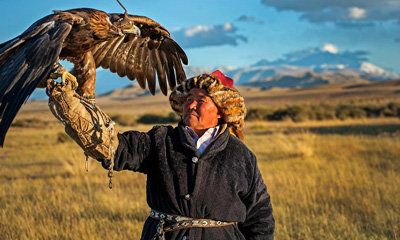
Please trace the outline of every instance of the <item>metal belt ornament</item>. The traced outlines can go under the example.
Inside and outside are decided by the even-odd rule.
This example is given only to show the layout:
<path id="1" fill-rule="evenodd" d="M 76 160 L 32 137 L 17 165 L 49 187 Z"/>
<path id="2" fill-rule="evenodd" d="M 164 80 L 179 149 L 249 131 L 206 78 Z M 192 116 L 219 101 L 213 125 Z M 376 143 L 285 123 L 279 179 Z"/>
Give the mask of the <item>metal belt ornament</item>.
<path id="1" fill-rule="evenodd" d="M 236 222 L 225 222 L 208 219 L 199 219 L 170 214 L 165 213 L 157 211 L 152 209 L 149 216 L 160 221 L 157 227 L 157 231 L 152 240 L 165 240 L 165 233 L 167 232 L 174 231 L 187 228 L 193 228 L 216 227 L 222 227 L 232 225 Z M 164 224 L 169 224 L 167 226 Z"/>

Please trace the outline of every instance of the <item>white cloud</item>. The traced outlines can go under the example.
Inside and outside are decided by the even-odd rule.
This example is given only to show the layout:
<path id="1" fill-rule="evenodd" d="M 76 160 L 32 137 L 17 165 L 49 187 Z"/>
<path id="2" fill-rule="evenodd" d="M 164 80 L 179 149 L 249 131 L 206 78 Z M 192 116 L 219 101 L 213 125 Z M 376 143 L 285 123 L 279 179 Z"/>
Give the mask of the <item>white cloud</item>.
<path id="1" fill-rule="evenodd" d="M 214 28 L 214 26 L 197 25 L 197 26 L 187 28 L 184 32 L 185 32 L 185 36 L 190 37 L 191 37 L 197 34 L 204 32 L 208 32 L 213 30 Z"/>
<path id="2" fill-rule="evenodd" d="M 262 4 L 275 8 L 280 11 L 294 11 L 302 13 L 301 18 L 313 22 L 341 22 L 344 27 L 343 21 L 351 22 L 354 26 L 355 22 L 360 23 L 360 27 L 372 26 L 364 23 L 372 20 L 375 21 L 386 21 L 395 20 L 400 24 L 400 0 L 317 0 L 284 0 L 286 1 L 278 0 L 261 0 Z"/>
<path id="3" fill-rule="evenodd" d="M 362 19 L 366 17 L 366 10 L 362 8 L 355 7 L 351 7 L 350 9 L 349 7 L 349 18 L 352 19 Z"/>
<path id="4" fill-rule="evenodd" d="M 242 35 L 236 34 L 237 30 L 233 24 L 229 22 L 219 25 L 198 25 L 181 29 L 176 29 L 170 32 L 175 40 L 179 43 L 181 47 L 186 48 L 196 48 L 210 46 L 232 45 L 234 46 L 238 45 L 239 40 L 247 42 L 247 37 Z"/>
<path id="5" fill-rule="evenodd" d="M 352 68 L 359 69 L 360 63 L 368 61 L 367 55 L 370 53 L 361 50 L 357 51 L 339 51 L 338 47 L 333 44 L 329 43 L 325 43 L 322 48 L 311 48 L 303 49 L 291 52 L 285 54 L 283 58 L 273 61 L 268 61 L 268 63 L 263 65 L 273 66 L 284 65 L 292 65 L 316 68 L 314 67 L 325 68 L 329 68 L 333 67 L 338 68 Z"/>
<path id="6" fill-rule="evenodd" d="M 232 24 L 228 22 L 223 25 L 224 29 L 224 31 L 231 31 L 233 28 Z"/>
<path id="7" fill-rule="evenodd" d="M 328 52 L 333 54 L 337 54 L 339 51 L 338 47 L 330 43 L 324 43 L 323 48 L 322 46 L 322 50 L 325 52 Z"/>
<path id="8" fill-rule="evenodd" d="M 200 34 L 204 33 L 211 32 L 215 30 L 215 26 L 211 25 L 197 25 L 197 26 L 186 28 L 184 31 L 185 36 L 190 37 L 194 37 L 192 36 Z M 233 30 L 233 27 L 231 23 L 228 22 L 224 24 L 223 25 L 222 27 L 223 31 L 228 32 Z"/>

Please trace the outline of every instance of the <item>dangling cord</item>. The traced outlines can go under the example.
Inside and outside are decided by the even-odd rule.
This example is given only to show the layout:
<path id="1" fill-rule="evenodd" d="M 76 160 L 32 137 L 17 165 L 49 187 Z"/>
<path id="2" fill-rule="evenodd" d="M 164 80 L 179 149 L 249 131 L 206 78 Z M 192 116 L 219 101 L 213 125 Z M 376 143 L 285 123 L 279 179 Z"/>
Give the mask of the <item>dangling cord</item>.
<path id="1" fill-rule="evenodd" d="M 87 173 L 89 170 L 89 160 L 88 162 L 89 157 L 87 153 L 85 152 L 84 151 L 85 158 L 86 156 L 85 167 Z"/>
<path id="2" fill-rule="evenodd" d="M 110 167 L 108 172 L 109 182 L 109 188 L 112 189 L 113 187 L 112 180 L 113 174 L 113 170 L 111 166 Z"/>
<path id="3" fill-rule="evenodd" d="M 113 175 L 114 157 L 115 153 L 114 144 L 114 130 L 115 122 L 107 115 L 103 113 L 102 116 L 108 119 L 108 125 L 106 130 L 109 132 L 110 139 L 110 143 L 108 155 L 108 159 L 110 160 L 110 165 L 108 169 L 109 184 L 109 188 L 111 189 L 113 188 L 112 179 Z M 85 98 L 78 95 L 78 94 L 74 94 L 81 100 L 82 100 L 87 103 L 94 109 L 96 113 L 98 118 L 100 119 L 100 116 L 98 116 L 99 111 L 101 113 L 100 109 L 96 104 Z M 89 158 L 85 159 L 88 160 L 88 159 Z M 87 166 L 88 168 L 88 163 Z"/>
<path id="4" fill-rule="evenodd" d="M 111 190 L 113 186 L 112 181 L 113 174 L 114 158 L 115 153 L 114 144 L 114 130 L 115 122 L 110 119 L 110 121 L 109 125 L 107 129 L 109 131 L 110 137 L 109 155 L 110 163 L 108 174 L 109 180 L 109 187 Z"/>

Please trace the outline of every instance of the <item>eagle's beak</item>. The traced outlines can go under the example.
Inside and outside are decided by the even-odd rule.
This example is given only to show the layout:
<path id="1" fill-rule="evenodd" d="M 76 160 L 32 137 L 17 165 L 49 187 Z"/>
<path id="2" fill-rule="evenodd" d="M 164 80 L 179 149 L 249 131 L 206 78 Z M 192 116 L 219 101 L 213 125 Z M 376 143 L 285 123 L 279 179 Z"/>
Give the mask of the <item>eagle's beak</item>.
<path id="1" fill-rule="evenodd" d="M 141 34 L 141 31 L 140 30 L 137 26 L 133 25 L 130 29 L 124 29 L 123 32 L 126 33 L 134 34 L 138 36 L 142 35 Z"/>

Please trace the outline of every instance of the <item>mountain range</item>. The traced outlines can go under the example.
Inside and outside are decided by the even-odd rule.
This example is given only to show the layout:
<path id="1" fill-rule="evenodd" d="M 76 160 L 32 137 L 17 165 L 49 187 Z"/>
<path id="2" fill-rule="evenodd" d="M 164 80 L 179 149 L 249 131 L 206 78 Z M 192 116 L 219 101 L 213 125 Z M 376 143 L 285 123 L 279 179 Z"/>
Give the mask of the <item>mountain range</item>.
<path id="1" fill-rule="evenodd" d="M 298 87 L 338 82 L 337 83 L 347 82 L 351 83 L 369 81 L 381 81 L 399 78 L 398 74 L 392 72 L 368 62 L 368 59 L 365 57 L 368 53 L 364 51 L 357 51 L 353 52 L 347 51 L 341 53 L 327 49 L 313 48 L 305 50 L 297 51 L 284 55 L 284 58 L 273 61 L 261 60 L 252 65 L 244 67 L 228 67 L 224 66 L 218 68 L 233 79 L 237 85 L 246 85 L 270 87 L 278 86 L 283 87 Z M 188 76 L 195 75 L 205 72 L 213 72 L 216 68 L 192 68 L 188 67 L 186 71 Z M 310 78 L 306 85 L 303 84 L 307 77 Z M 318 80 L 313 82 L 316 77 L 324 80 Z M 298 77 L 298 84 L 295 83 Z M 285 82 L 290 84 L 285 86 Z M 286 80 L 291 79 L 291 81 Z"/>
<path id="2" fill-rule="evenodd" d="M 204 73 L 210 73 L 218 69 L 228 76 L 234 79 L 235 85 L 247 85 L 265 88 L 282 87 L 288 88 L 299 87 L 307 87 L 317 85 L 333 83 L 360 83 L 372 81 L 384 81 L 399 78 L 399 75 L 369 62 L 366 56 L 369 52 L 361 51 L 356 51 L 352 52 L 348 51 L 342 52 L 334 51 L 328 48 L 311 48 L 309 49 L 297 51 L 286 54 L 283 58 L 272 61 L 263 59 L 249 66 L 238 67 L 230 66 L 208 67 L 197 67 L 185 66 L 184 68 L 188 78 Z M 118 89 L 122 89 L 130 85 L 131 82 L 126 78 L 121 78 L 107 70 L 99 68 L 97 72 L 96 94 L 106 94 Z M 47 99 L 44 90 L 35 90 L 30 99 Z M 139 94 L 149 94 L 146 90 Z"/>

